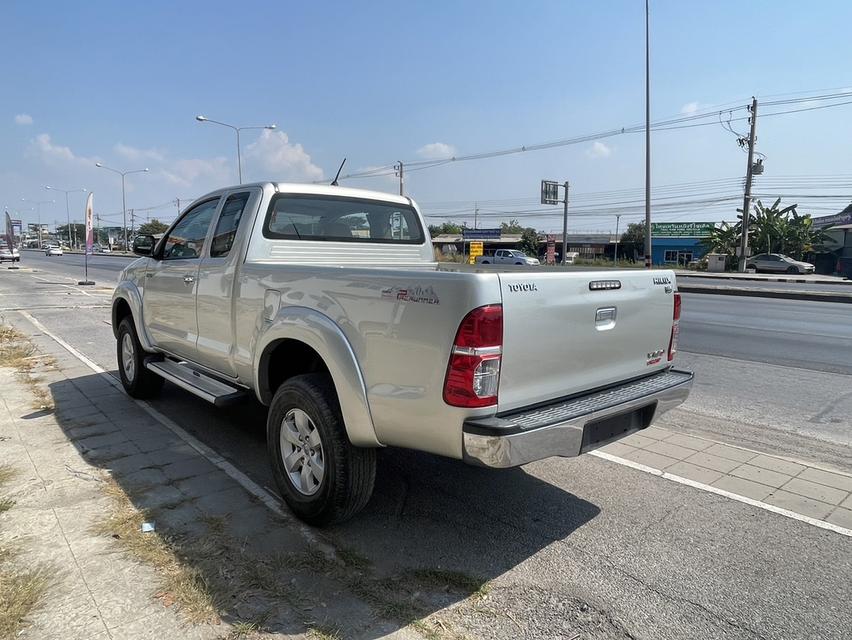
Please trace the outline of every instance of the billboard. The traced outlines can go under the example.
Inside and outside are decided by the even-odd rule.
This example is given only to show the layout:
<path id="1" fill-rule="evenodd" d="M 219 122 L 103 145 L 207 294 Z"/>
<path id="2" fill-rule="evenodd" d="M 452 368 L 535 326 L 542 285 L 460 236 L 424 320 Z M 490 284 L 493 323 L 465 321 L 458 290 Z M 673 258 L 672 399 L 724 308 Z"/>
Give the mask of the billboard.
<path id="1" fill-rule="evenodd" d="M 651 223 L 652 237 L 665 238 L 676 238 L 680 237 L 689 238 L 701 238 L 710 236 L 716 225 L 716 222 L 659 222 L 661 223 Z"/>
<path id="2" fill-rule="evenodd" d="M 463 239 L 466 241 L 474 240 L 497 239 L 501 237 L 501 228 L 481 229 L 473 229 L 463 228 Z"/>

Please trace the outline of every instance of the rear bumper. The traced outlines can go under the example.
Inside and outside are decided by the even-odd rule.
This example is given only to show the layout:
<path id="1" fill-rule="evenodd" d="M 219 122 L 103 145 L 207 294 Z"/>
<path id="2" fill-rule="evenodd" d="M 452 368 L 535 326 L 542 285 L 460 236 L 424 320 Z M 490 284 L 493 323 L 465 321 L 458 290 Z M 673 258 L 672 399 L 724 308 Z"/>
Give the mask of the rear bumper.
<path id="1" fill-rule="evenodd" d="M 648 426 L 659 416 L 682 403 L 688 396 L 693 380 L 693 373 L 671 369 L 647 377 L 562 400 L 546 405 L 485 418 L 475 418 L 465 421 L 463 428 L 464 461 L 474 465 L 498 468 L 512 467 L 553 456 L 572 457 L 618 439 Z"/>

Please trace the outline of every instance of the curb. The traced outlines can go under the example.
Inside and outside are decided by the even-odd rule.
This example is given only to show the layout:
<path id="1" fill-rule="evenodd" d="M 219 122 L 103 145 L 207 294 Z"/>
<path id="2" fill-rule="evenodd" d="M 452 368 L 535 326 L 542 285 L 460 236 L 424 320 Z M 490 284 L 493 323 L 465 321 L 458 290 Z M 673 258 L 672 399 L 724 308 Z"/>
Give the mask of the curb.
<path id="1" fill-rule="evenodd" d="M 98 257 L 127 258 L 134 258 L 139 257 L 132 253 L 127 253 L 112 252 L 108 253 L 99 253 L 89 254 Z M 69 255 L 85 255 L 84 252 L 76 250 L 64 250 L 62 254 Z M 44 251 L 36 249 L 22 249 L 27 252 L 43 254 Z"/>
<path id="2" fill-rule="evenodd" d="M 826 280 L 828 279 L 813 280 L 791 277 L 767 277 L 731 275 L 723 273 L 719 274 L 714 273 L 710 274 L 683 273 L 675 272 L 678 280 L 686 278 L 693 278 L 699 280 L 703 278 L 714 279 L 724 279 L 734 281 L 742 280 L 747 281 L 772 282 L 781 282 L 790 283 L 828 285 L 848 285 L 852 286 L 852 280 L 848 279 Z"/>
<path id="3" fill-rule="evenodd" d="M 682 293 L 691 293 L 770 298 L 842 303 L 852 304 L 852 293 L 836 292 L 824 292 L 766 289 L 748 289 L 720 286 L 685 284 L 678 282 L 678 291 Z"/>

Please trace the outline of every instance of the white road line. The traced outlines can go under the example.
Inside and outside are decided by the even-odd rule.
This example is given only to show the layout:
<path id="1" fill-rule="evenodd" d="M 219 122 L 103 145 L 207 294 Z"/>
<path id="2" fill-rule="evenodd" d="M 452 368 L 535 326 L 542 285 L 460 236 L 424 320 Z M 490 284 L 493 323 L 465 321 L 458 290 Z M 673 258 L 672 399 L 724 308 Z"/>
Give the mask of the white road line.
<path id="1" fill-rule="evenodd" d="M 318 539 L 312 529 L 294 517 L 281 503 L 277 497 L 259 485 L 212 449 L 190 434 L 147 402 L 126 396 L 128 400 L 134 402 L 164 427 L 171 431 L 206 459 L 234 480 L 270 510 L 300 532 L 310 543 L 314 545 L 330 558 L 336 558 L 336 553 L 330 545 Z M 42 333 L 51 338 L 72 355 L 124 394 L 121 383 L 99 365 L 90 359 L 67 342 L 46 328 L 42 323 L 24 310 L 19 313 Z"/>
<path id="2" fill-rule="evenodd" d="M 679 476 L 619 457 L 610 454 L 596 449 L 589 454 L 594 456 L 684 485 L 721 496 L 817 527 L 831 531 L 852 538 L 852 530 L 769 504 Z"/>

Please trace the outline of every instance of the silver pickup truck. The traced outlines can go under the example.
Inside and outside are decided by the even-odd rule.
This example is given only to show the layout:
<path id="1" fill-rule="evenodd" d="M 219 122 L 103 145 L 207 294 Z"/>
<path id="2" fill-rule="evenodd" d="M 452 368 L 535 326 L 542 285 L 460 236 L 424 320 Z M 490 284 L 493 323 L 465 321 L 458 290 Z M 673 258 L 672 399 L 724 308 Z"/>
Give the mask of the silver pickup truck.
<path id="1" fill-rule="evenodd" d="M 510 467 L 553 456 L 575 456 L 643 428 L 687 397 L 693 374 L 673 369 L 681 302 L 672 271 L 596 271 L 439 266 L 417 205 L 409 198 L 340 187 L 265 183 L 219 189 L 193 202 L 162 237 L 137 236 L 133 251 L 142 256 L 123 270 L 111 304 L 121 382 L 130 395 L 142 399 L 158 393 L 165 379 L 219 407 L 253 395 L 268 408 L 268 452 L 278 487 L 291 509 L 306 522 L 319 525 L 349 518 L 365 505 L 373 490 L 376 448 L 390 446 L 411 448 L 489 467 Z"/>

